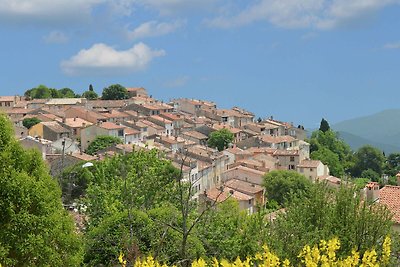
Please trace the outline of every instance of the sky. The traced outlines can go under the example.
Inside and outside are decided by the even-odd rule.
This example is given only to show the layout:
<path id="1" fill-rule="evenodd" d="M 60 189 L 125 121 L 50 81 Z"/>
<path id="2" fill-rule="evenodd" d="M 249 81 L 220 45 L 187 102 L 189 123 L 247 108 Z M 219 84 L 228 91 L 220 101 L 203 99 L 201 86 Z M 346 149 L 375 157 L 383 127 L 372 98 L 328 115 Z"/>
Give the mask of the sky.
<path id="1" fill-rule="evenodd" d="M 194 98 L 215 101 L 220 108 L 243 107 L 262 117 L 272 116 L 276 119 L 304 125 L 310 128 L 318 127 L 322 116 L 332 123 L 392 108 L 399 108 L 400 90 L 400 0 L 168 0 L 0 0 L 0 95 L 23 94 L 26 90 L 42 84 L 56 89 L 68 87 L 78 92 L 86 91 L 90 83 L 99 94 L 107 86 L 118 83 L 128 87 L 145 87 L 151 96 L 165 101 L 180 97 Z"/>

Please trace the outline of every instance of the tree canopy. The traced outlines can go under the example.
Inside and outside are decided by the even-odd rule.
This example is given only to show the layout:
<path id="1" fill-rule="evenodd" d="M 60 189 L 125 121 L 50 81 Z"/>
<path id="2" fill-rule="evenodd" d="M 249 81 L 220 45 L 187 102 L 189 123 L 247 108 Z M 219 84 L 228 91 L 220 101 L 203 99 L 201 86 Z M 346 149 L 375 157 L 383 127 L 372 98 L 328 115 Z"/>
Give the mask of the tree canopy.
<path id="1" fill-rule="evenodd" d="M 92 84 L 90 84 L 89 87 L 89 89 L 82 94 L 82 98 L 83 97 L 87 99 L 92 100 L 98 99 L 98 95 L 94 90 Z"/>
<path id="2" fill-rule="evenodd" d="M 310 146 L 311 159 L 320 160 L 330 168 L 331 174 L 338 177 L 342 177 L 345 173 L 349 172 L 349 171 L 353 164 L 352 153 L 350 146 L 341 139 L 339 138 L 338 134 L 331 130 L 327 130 L 326 132 L 319 130 L 313 132 L 309 140 Z"/>
<path id="3" fill-rule="evenodd" d="M 40 85 L 36 87 L 28 90 L 23 95 L 29 99 L 38 99 L 59 98 L 73 98 L 78 97 L 72 89 L 68 88 L 63 88 L 58 90 L 53 88 L 48 88 L 48 87 L 44 85 Z"/>
<path id="4" fill-rule="evenodd" d="M 208 146 L 213 147 L 211 148 L 216 148 L 220 151 L 221 151 L 228 147 L 229 144 L 233 142 L 234 137 L 233 133 L 228 130 L 229 129 L 223 128 L 221 130 L 215 131 L 210 134 L 208 141 Z"/>
<path id="5" fill-rule="evenodd" d="M 355 160 L 354 166 L 351 171 L 354 177 L 362 177 L 362 172 L 369 169 L 378 174 L 378 176 L 382 175 L 385 161 L 385 157 L 383 155 L 382 151 L 369 145 L 367 145 L 358 149 L 354 156 Z M 367 178 L 369 177 L 364 177 Z"/>
<path id="6" fill-rule="evenodd" d="M 120 100 L 129 98 L 127 89 L 123 86 L 119 84 L 113 84 L 103 89 L 102 95 L 102 99 L 105 100 Z"/>
<path id="7" fill-rule="evenodd" d="M 294 197 L 298 197 L 302 195 L 307 195 L 312 185 L 311 181 L 303 175 L 293 171 L 283 170 L 274 170 L 264 175 L 263 186 L 264 184 L 266 197 L 268 202 L 272 201 L 276 201 L 280 206 L 285 206 L 290 199 Z"/>
<path id="8" fill-rule="evenodd" d="M 326 132 L 330 130 L 330 126 L 328 122 L 328 121 L 323 118 L 322 119 L 320 125 L 319 130 L 323 132 Z"/>
<path id="9" fill-rule="evenodd" d="M 95 154 L 99 151 L 114 145 L 123 143 L 122 142 L 122 140 L 120 138 L 112 136 L 97 136 L 90 144 L 86 150 L 86 153 L 90 155 L 94 155 Z"/>
<path id="10" fill-rule="evenodd" d="M 41 120 L 35 117 L 31 118 L 27 118 L 23 119 L 23 123 L 22 121 L 24 127 L 28 129 L 29 129 L 33 126 L 41 122 Z"/>
<path id="11" fill-rule="evenodd" d="M 0 262 L 8 266 L 79 266 L 83 255 L 81 244 L 75 231 L 73 221 L 63 208 L 60 197 L 61 193 L 56 181 L 51 178 L 40 154 L 35 150 L 24 150 L 14 138 L 11 124 L 5 116 L 0 115 L 0 208 L 1 212 L 0 221 Z"/>

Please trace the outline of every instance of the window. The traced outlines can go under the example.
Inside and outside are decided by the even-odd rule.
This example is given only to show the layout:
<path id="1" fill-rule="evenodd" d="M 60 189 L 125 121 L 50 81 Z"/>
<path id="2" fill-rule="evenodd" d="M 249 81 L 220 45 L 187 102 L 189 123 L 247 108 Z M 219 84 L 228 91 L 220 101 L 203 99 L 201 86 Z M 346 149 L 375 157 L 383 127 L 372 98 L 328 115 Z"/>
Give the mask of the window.
<path id="1" fill-rule="evenodd" d="M 293 165 L 289 165 L 288 168 L 290 170 L 294 170 L 295 168 L 295 166 Z"/>
<path id="2" fill-rule="evenodd" d="M 252 204 L 252 200 L 250 198 L 248 201 L 249 206 L 250 205 Z"/>
<path id="3" fill-rule="evenodd" d="M 222 122 L 227 122 L 228 121 L 228 117 L 222 117 Z"/>
<path id="4" fill-rule="evenodd" d="M 295 160 L 294 156 L 290 156 L 290 161 L 292 162 L 296 161 Z"/>
<path id="5" fill-rule="evenodd" d="M 122 129 L 123 130 L 118 130 L 118 136 L 123 136 L 124 134 L 124 130 Z"/>
<path id="6" fill-rule="evenodd" d="M 313 168 L 310 168 L 310 172 L 314 171 L 313 170 Z"/>

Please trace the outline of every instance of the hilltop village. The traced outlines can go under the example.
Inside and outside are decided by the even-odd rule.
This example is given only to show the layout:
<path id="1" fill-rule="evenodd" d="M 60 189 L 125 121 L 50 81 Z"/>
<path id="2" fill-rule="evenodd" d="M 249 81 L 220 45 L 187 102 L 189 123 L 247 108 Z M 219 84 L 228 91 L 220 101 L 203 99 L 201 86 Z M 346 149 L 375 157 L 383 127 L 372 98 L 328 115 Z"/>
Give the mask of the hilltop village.
<path id="1" fill-rule="evenodd" d="M 226 195 L 230 195 L 239 202 L 241 208 L 251 213 L 260 205 L 264 203 L 262 180 L 264 174 L 273 170 L 290 170 L 299 172 L 313 181 L 325 180 L 333 186 L 340 185 L 341 179 L 330 176 L 328 167 L 318 160 L 310 160 L 310 146 L 305 140 L 306 132 L 303 126 L 288 122 L 282 122 L 272 117 L 256 120 L 254 114 L 239 107 L 228 109 L 221 109 L 213 102 L 202 100 L 182 98 L 173 99 L 168 103 L 155 99 L 143 88 L 127 88 L 129 98 L 122 100 L 89 100 L 82 98 L 27 99 L 17 96 L 0 96 L 0 106 L 14 123 L 15 134 L 25 148 L 37 147 L 50 167 L 51 175 L 56 176 L 65 168 L 81 161 L 96 161 L 117 153 L 128 153 L 138 148 L 149 149 L 155 148 L 164 153 L 183 174 L 185 180 L 190 181 L 193 185 L 195 198 L 202 194 L 213 201 L 218 196 L 222 184 Z M 208 145 L 208 139 L 211 133 L 225 128 L 233 134 L 233 140 L 222 152 Z M 121 142 L 90 155 L 84 153 L 97 136 L 111 136 L 120 138 Z M 28 118 L 36 118 L 41 121 L 27 130 L 23 125 L 23 120 Z"/>

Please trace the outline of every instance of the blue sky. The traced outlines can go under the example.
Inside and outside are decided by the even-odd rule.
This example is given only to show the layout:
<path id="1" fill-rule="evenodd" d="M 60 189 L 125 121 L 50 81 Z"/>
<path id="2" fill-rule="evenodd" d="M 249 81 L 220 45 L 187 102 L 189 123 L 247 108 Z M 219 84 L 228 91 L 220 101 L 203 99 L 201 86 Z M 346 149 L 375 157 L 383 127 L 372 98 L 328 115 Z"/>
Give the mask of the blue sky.
<path id="1" fill-rule="evenodd" d="M 166 100 L 177 97 L 191 97 L 216 101 L 222 107 L 241 106 L 254 112 L 259 116 L 270 116 L 310 127 L 317 127 L 322 116 L 332 123 L 351 118 L 369 114 L 386 109 L 399 107 L 400 85 L 400 0 L 236 0 L 15 0 L 0 0 L 0 95 L 22 94 L 26 90 L 41 84 L 56 88 L 70 87 L 79 93 L 85 91 L 91 83 L 99 94 L 104 87 L 117 82 L 128 87 L 144 86 L 155 98 Z"/>

